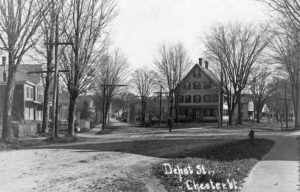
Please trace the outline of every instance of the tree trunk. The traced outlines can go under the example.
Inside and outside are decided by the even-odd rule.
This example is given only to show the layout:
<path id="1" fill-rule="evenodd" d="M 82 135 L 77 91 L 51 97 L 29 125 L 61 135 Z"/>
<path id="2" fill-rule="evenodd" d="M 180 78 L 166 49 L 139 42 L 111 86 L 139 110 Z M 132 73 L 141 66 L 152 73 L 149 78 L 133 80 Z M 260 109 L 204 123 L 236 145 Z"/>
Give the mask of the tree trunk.
<path id="1" fill-rule="evenodd" d="M 170 119 L 169 126 L 169 132 L 173 131 L 172 130 L 173 118 L 173 96 L 171 92 L 170 94 L 170 101 L 169 116 L 169 121 Z"/>
<path id="2" fill-rule="evenodd" d="M 45 83 L 44 96 L 43 113 L 42 131 L 42 133 L 48 133 L 49 131 L 48 125 L 49 109 L 49 102 L 50 86 L 51 81 L 50 77 L 50 74 L 46 76 Z"/>
<path id="3" fill-rule="evenodd" d="M 231 127 L 232 123 L 232 118 L 233 114 L 229 108 L 228 106 L 228 123 Z"/>
<path id="4" fill-rule="evenodd" d="M 220 124 L 222 128 L 223 122 L 223 92 L 224 91 L 220 91 L 220 98 L 219 96 L 220 101 L 218 102 L 220 102 L 220 106 L 219 110 L 220 118 L 219 116 L 220 120 Z M 222 88 L 220 89 L 222 90 Z"/>
<path id="5" fill-rule="evenodd" d="M 144 102 L 145 102 L 143 98 L 141 100 L 142 113 L 141 116 L 141 124 L 144 125 L 145 125 L 145 106 Z"/>
<path id="6" fill-rule="evenodd" d="M 241 95 L 239 92 L 237 95 L 238 112 L 238 117 L 237 122 L 238 124 L 242 124 L 242 106 L 241 99 Z"/>
<path id="7" fill-rule="evenodd" d="M 260 112 L 261 114 L 260 110 L 257 110 L 256 115 L 257 120 L 255 121 L 258 123 L 260 123 Z"/>
<path id="8" fill-rule="evenodd" d="M 14 65 L 10 58 L 9 65 L 9 70 L 6 88 L 5 90 L 5 94 L 4 101 L 3 120 L 2 139 L 7 142 L 11 141 L 13 137 L 11 126 L 11 120 L 12 104 L 14 95 L 15 83 L 15 72 Z"/>
<path id="9" fill-rule="evenodd" d="M 103 121 L 104 125 L 106 125 L 108 118 L 108 113 L 110 108 L 111 98 L 110 100 L 111 96 L 111 93 L 110 95 L 106 95 L 105 109 L 104 118 L 104 123 Z"/>
<path id="10" fill-rule="evenodd" d="M 54 36 L 55 18 L 54 4 L 53 2 L 52 6 L 50 22 L 50 26 L 49 43 L 46 48 L 47 52 L 47 72 L 45 80 L 44 98 L 43 111 L 43 116 L 42 129 L 42 133 L 48 133 L 49 131 L 48 125 L 49 111 L 49 99 L 51 79 L 51 74 L 52 68 L 53 50 L 53 46 L 54 48 L 53 41 Z"/>
<path id="11" fill-rule="evenodd" d="M 299 111 L 300 107 L 299 100 L 300 95 L 299 92 L 299 84 L 296 84 L 295 91 L 295 97 L 296 95 L 295 100 L 294 110 L 295 116 L 295 127 L 297 130 L 300 126 L 299 125 L 300 118 L 299 115 Z"/>
<path id="12" fill-rule="evenodd" d="M 296 104 L 295 109 L 296 107 L 295 114 L 295 128 L 298 129 L 300 128 L 300 102 L 299 98 L 300 96 L 299 89 L 299 85 L 298 88 L 296 96 Z"/>
<path id="13" fill-rule="evenodd" d="M 226 101 L 227 99 L 228 113 L 228 124 L 231 125 L 232 125 L 233 114 L 235 112 L 233 110 L 235 109 L 231 109 L 234 107 L 231 105 L 231 98 L 233 97 L 229 96 L 231 97 L 227 97 Z"/>
<path id="14" fill-rule="evenodd" d="M 176 118 L 175 116 L 176 119 L 176 124 L 178 129 L 179 125 L 179 100 L 178 102 L 179 97 L 179 94 L 178 91 L 175 95 L 175 106 L 176 114 L 175 112 Z"/>
<path id="15" fill-rule="evenodd" d="M 70 92 L 69 110 L 68 119 L 68 134 L 72 136 L 74 136 L 74 128 L 75 114 L 76 104 L 77 96 L 76 94 L 72 94 L 72 92 Z"/>

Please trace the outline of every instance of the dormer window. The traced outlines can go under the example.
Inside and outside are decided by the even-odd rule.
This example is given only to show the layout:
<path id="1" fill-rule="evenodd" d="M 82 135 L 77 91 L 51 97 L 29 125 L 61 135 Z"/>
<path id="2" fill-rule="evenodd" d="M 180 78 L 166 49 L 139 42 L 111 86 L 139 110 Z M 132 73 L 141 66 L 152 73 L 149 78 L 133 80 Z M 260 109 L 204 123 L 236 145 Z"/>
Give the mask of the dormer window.
<path id="1" fill-rule="evenodd" d="M 194 78 L 200 78 L 201 76 L 200 70 L 199 69 L 195 69 L 193 75 Z"/>

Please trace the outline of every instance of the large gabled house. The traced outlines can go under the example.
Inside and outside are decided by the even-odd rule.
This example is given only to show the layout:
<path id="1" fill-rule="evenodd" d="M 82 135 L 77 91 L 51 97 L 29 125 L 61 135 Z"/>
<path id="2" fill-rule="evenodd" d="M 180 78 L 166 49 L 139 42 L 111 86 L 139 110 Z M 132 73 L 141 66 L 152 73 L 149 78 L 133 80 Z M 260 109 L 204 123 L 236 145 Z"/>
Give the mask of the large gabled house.
<path id="1" fill-rule="evenodd" d="M 208 68 L 208 61 L 205 61 L 204 67 L 202 64 L 202 58 L 200 58 L 199 63 L 194 65 L 192 69 L 186 75 L 176 88 L 179 93 L 178 104 L 179 102 L 179 120 L 187 122 L 213 122 L 217 121 L 219 101 L 219 94 L 218 83 L 213 74 Z"/>

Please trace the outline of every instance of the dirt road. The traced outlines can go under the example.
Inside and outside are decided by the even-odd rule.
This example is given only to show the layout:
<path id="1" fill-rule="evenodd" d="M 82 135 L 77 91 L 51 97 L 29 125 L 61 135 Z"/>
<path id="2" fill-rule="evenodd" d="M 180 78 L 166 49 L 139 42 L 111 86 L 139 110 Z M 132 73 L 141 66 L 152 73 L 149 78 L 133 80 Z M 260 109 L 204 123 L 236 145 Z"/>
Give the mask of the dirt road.
<path id="1" fill-rule="evenodd" d="M 120 191 L 131 191 L 133 185 L 138 189 L 145 189 L 145 191 L 161 191 L 160 186 L 155 183 L 155 180 L 150 183 L 144 181 L 150 178 L 150 164 L 158 160 L 155 158 L 119 152 L 97 152 L 73 150 L 69 149 L 40 149 L 36 150 L 24 150 L 4 152 L 0 153 L 0 161 L 1 165 L 0 172 L 0 192 L 19 191 L 70 191 Z M 149 187 L 145 183 L 151 184 Z"/>
<path id="2" fill-rule="evenodd" d="M 130 127 L 123 123 L 115 123 L 113 130 L 110 134 L 104 135 L 96 135 L 97 129 L 90 132 L 77 135 L 84 138 L 88 141 L 69 144 L 61 144 L 44 146 L 33 149 L 0 152 L 0 192 L 53 191 L 57 192 L 76 191 L 101 191 L 105 192 L 112 191 L 138 191 L 163 192 L 164 188 L 159 182 L 151 173 L 151 163 L 162 161 L 169 154 L 180 154 L 181 151 L 197 149 L 210 145 L 228 141 L 237 138 L 245 137 L 247 131 L 217 130 L 210 132 L 205 130 L 197 129 L 176 130 L 172 133 L 168 133 L 167 130 L 161 129 L 134 128 Z"/>

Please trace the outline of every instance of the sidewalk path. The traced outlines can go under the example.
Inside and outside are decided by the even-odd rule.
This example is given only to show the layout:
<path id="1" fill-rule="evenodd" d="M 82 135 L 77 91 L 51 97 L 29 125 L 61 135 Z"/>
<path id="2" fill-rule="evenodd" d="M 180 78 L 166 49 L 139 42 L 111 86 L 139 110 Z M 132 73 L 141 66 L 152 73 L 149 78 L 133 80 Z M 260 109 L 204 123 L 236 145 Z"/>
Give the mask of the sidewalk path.
<path id="1" fill-rule="evenodd" d="M 262 161 L 258 162 L 252 170 L 247 178 L 241 191 L 244 192 L 266 192 L 270 191 L 275 192 L 293 192 L 300 191 L 299 178 L 299 158 L 297 137 L 300 137 L 300 131 L 296 131 L 285 136 L 279 137 L 276 141 L 275 146 L 271 149 L 269 153 L 265 155 Z"/>

